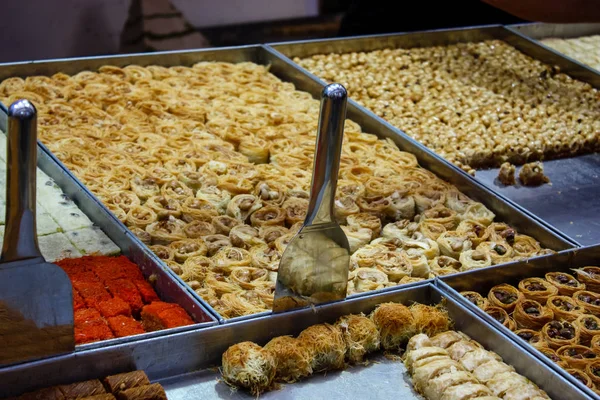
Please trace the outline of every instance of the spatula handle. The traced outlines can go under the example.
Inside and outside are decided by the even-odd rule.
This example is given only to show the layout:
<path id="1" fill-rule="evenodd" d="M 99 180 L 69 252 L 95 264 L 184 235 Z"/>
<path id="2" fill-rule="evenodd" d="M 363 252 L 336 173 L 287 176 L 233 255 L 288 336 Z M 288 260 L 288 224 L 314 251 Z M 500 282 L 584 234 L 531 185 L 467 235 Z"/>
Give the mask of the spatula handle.
<path id="1" fill-rule="evenodd" d="M 310 198 L 305 225 L 333 222 L 334 200 L 338 177 L 342 147 L 344 122 L 346 117 L 347 91 L 342 85 L 335 83 L 327 86 L 322 90 L 321 99 L 320 116 L 317 136 Z"/>
<path id="2" fill-rule="evenodd" d="M 36 235 L 36 177 L 37 155 L 37 113 L 33 104 L 27 100 L 18 100 L 11 105 L 8 110 L 7 165 L 6 206 L 6 226 L 2 251 L 0 259 L 5 262 L 41 257 Z"/>

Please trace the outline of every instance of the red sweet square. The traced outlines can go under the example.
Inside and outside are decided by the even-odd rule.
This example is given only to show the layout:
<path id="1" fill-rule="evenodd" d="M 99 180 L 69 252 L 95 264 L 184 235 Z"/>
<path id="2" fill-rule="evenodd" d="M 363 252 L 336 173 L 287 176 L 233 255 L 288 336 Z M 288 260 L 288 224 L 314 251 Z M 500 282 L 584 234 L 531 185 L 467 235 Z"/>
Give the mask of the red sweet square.
<path id="1" fill-rule="evenodd" d="M 88 307 L 96 307 L 99 302 L 104 301 L 111 299 L 111 296 L 105 288 L 103 284 L 99 282 L 73 282 L 73 286 L 76 288 L 79 293 L 83 298 L 85 302 Z"/>
<path id="2" fill-rule="evenodd" d="M 149 304 L 155 301 L 159 301 L 160 300 L 157 294 L 151 285 L 147 281 L 143 280 L 137 280 L 133 282 L 141 294 L 144 303 Z"/>
<path id="3" fill-rule="evenodd" d="M 100 320 L 96 321 L 87 323 L 81 327 L 75 327 L 75 340 L 76 344 L 80 344 L 109 339 L 114 338 L 114 336 L 112 332 L 104 320 Z"/>
<path id="4" fill-rule="evenodd" d="M 128 317 L 132 316 L 131 315 L 131 310 L 129 304 L 120 298 L 115 296 L 114 298 L 98 303 L 97 308 L 101 315 L 106 318 L 113 317 L 120 315 Z"/>
<path id="5" fill-rule="evenodd" d="M 74 312 L 74 323 L 76 327 L 82 327 L 90 323 L 98 321 L 103 321 L 101 314 L 95 309 L 91 308 L 87 308 L 85 309 L 81 309 Z"/>
<path id="6" fill-rule="evenodd" d="M 108 318 L 108 322 L 109 326 L 116 337 L 122 337 L 145 333 L 144 329 L 140 323 L 132 318 L 120 315 L 115 317 Z"/>
<path id="7" fill-rule="evenodd" d="M 112 280 L 106 282 L 108 288 L 114 297 L 119 297 L 128 303 L 134 313 L 139 312 L 143 306 L 143 302 L 140 294 L 135 284 L 126 279 L 118 279 Z"/>
<path id="8" fill-rule="evenodd" d="M 77 289 L 73 288 L 73 307 L 74 311 L 81 310 L 79 309 L 87 308 L 83 299 L 76 290 Z"/>

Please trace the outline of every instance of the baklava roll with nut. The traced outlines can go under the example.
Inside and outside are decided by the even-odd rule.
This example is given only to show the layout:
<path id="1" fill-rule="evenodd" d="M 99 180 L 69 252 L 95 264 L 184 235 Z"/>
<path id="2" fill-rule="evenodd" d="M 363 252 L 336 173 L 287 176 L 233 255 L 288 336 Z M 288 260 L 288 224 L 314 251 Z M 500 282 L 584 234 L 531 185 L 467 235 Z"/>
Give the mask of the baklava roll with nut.
<path id="1" fill-rule="evenodd" d="M 575 272 L 578 281 L 586 285 L 587 290 L 595 292 L 600 294 L 600 267 L 592 266 L 588 266 L 572 270 Z"/>
<path id="2" fill-rule="evenodd" d="M 597 335 L 600 335 L 600 318 L 594 315 L 588 314 L 579 315 L 575 321 L 573 321 L 573 325 L 579 329 L 580 333 L 580 344 L 588 346 L 591 342 L 592 338 Z"/>
<path id="3" fill-rule="evenodd" d="M 181 217 L 181 206 L 180 202 L 176 199 L 169 198 L 162 195 L 158 195 L 149 198 L 143 205 L 152 209 L 157 215 L 159 219 L 163 219 L 168 216 L 172 216 L 176 218 Z"/>
<path id="4" fill-rule="evenodd" d="M 206 245 L 202 239 L 185 239 L 170 243 L 169 247 L 174 250 L 174 260 L 179 263 L 184 263 L 188 258 L 198 256 L 206 256 L 208 249 Z"/>
<path id="5" fill-rule="evenodd" d="M 474 202 L 468 206 L 464 212 L 460 216 L 462 220 L 473 220 L 487 227 L 492 223 L 495 217 L 495 214 L 480 203 Z"/>
<path id="6" fill-rule="evenodd" d="M 407 219 L 403 219 L 398 221 L 386 224 L 383 228 L 382 233 L 383 237 L 392 239 L 394 238 L 402 240 L 410 240 L 413 238 L 413 234 L 418 231 L 419 225 Z"/>
<path id="7" fill-rule="evenodd" d="M 516 323 L 508 314 L 503 308 L 494 306 L 488 306 L 484 311 L 494 319 L 504 326 L 508 329 L 512 331 L 516 330 Z"/>
<path id="8" fill-rule="evenodd" d="M 378 238 L 380 235 L 382 227 L 380 219 L 374 215 L 366 213 L 360 213 L 356 214 L 350 215 L 347 218 L 347 225 L 351 227 L 366 228 L 372 231 L 372 239 Z"/>
<path id="9" fill-rule="evenodd" d="M 289 233 L 291 233 L 289 229 L 283 226 L 264 226 L 259 228 L 259 236 L 265 243 L 270 245 L 272 243 L 280 237 Z"/>
<path id="10" fill-rule="evenodd" d="M 230 246 L 226 246 L 219 249 L 216 254 L 212 257 L 214 264 L 216 270 L 229 274 L 233 268 L 250 266 L 251 262 L 250 252 L 244 249 Z"/>
<path id="11" fill-rule="evenodd" d="M 251 260 L 251 264 L 253 267 L 266 269 L 270 271 L 277 271 L 281 257 L 281 253 L 277 250 L 265 244 L 252 247 L 249 249 Z"/>
<path id="12" fill-rule="evenodd" d="M 344 226 L 341 226 L 348 240 L 350 247 L 350 252 L 351 254 L 355 252 L 362 247 L 368 244 L 371 240 L 372 232 L 370 229 L 364 228 Z"/>
<path id="13" fill-rule="evenodd" d="M 194 239 L 198 239 L 204 236 L 212 235 L 216 233 L 215 227 L 209 222 L 196 220 L 197 221 L 192 221 L 185 225 L 184 232 L 187 238 Z"/>
<path id="14" fill-rule="evenodd" d="M 531 237 L 526 235 L 517 234 L 512 245 L 514 259 L 527 259 L 536 256 L 541 251 L 541 247 L 538 241 Z"/>
<path id="15" fill-rule="evenodd" d="M 432 273 L 438 276 L 443 275 L 447 275 L 457 273 L 461 271 L 462 265 L 459 261 L 451 257 L 445 256 L 438 256 L 433 259 L 429 262 L 430 268 Z"/>
<path id="16" fill-rule="evenodd" d="M 259 209 L 252 213 L 250 217 L 250 221 L 252 226 L 258 228 L 265 226 L 272 226 L 277 225 L 284 226 L 286 221 L 286 211 L 282 208 L 272 205 L 268 205 Z"/>
<path id="17" fill-rule="evenodd" d="M 247 225 L 237 225 L 230 230 L 229 235 L 230 241 L 233 246 L 245 249 L 249 249 L 252 247 L 264 244 L 266 243 L 260 238 L 258 229 Z"/>
<path id="18" fill-rule="evenodd" d="M 253 194 L 259 198 L 265 205 L 271 205 L 280 207 L 286 199 L 286 195 L 288 188 L 284 184 L 277 182 L 273 180 L 266 180 L 258 183 L 255 187 Z"/>
<path id="19" fill-rule="evenodd" d="M 518 285 L 518 289 L 526 298 L 537 301 L 542 304 L 546 304 L 548 298 L 558 295 L 558 290 L 555 286 L 548 282 L 544 279 L 540 278 L 527 278 L 520 281 Z"/>
<path id="20" fill-rule="evenodd" d="M 521 299 L 517 303 L 513 313 L 513 317 L 519 329 L 539 329 L 547 323 L 553 320 L 554 316 L 553 312 L 547 307 L 543 306 L 537 301 L 529 299 Z"/>
<path id="21" fill-rule="evenodd" d="M 149 177 L 144 178 L 137 176 L 130 180 L 131 190 L 137 195 L 140 200 L 146 200 L 151 197 L 156 196 L 160 194 L 160 187 L 156 181 L 156 180 Z"/>
<path id="22" fill-rule="evenodd" d="M 463 296 L 470 302 L 479 308 L 483 310 L 485 310 L 489 305 L 489 301 L 479 293 L 472 291 L 464 291 L 459 293 Z"/>
<path id="23" fill-rule="evenodd" d="M 282 208 L 286 211 L 286 216 L 285 220 L 287 225 L 291 226 L 299 222 L 303 222 L 306 216 L 307 211 L 308 207 L 308 200 L 301 198 L 293 197 L 288 199 L 283 203 Z"/>
<path id="24" fill-rule="evenodd" d="M 193 197 L 187 197 L 183 202 L 181 206 L 182 214 L 182 219 L 186 222 L 190 222 L 196 220 L 211 222 L 213 218 L 219 215 L 217 208 L 212 204 L 209 201 Z"/>
<path id="25" fill-rule="evenodd" d="M 389 281 L 387 274 L 375 268 L 360 268 L 352 272 L 354 287 L 355 292 L 359 293 L 371 291 L 380 289 L 384 288 Z"/>
<path id="26" fill-rule="evenodd" d="M 443 225 L 436 222 L 431 221 L 427 220 L 423 220 L 419 222 L 418 230 L 427 238 L 436 241 L 447 229 Z"/>
<path id="27" fill-rule="evenodd" d="M 259 289 L 270 285 L 268 278 L 268 271 L 262 268 L 248 267 L 235 267 L 232 268 L 229 276 L 231 281 L 246 290 L 250 290 Z"/>
<path id="28" fill-rule="evenodd" d="M 600 294 L 592 291 L 587 290 L 585 291 L 579 291 L 573 294 L 573 298 L 579 306 L 583 307 L 587 313 L 600 316 Z M 587 282 L 585 286 L 588 286 Z"/>
<path id="29" fill-rule="evenodd" d="M 347 218 L 352 215 L 360 213 L 360 209 L 356 203 L 354 198 L 350 196 L 344 196 L 335 199 L 334 206 L 334 211 L 335 217 L 339 224 L 343 224 L 347 223 Z"/>
<path id="30" fill-rule="evenodd" d="M 563 361 L 571 368 L 582 370 L 585 370 L 586 366 L 590 364 L 599 359 L 598 355 L 588 347 L 581 345 L 574 344 L 576 345 L 567 345 L 563 346 L 556 350 L 557 356 Z"/>
<path id="31" fill-rule="evenodd" d="M 436 241 L 439 247 L 441 254 L 447 256 L 457 259 L 459 258 L 461 253 L 472 249 L 472 243 L 469 238 L 468 235 L 459 233 L 455 231 L 446 231 L 440 235 Z"/>
<path id="32" fill-rule="evenodd" d="M 539 330 L 527 329 L 517 329 L 514 333 L 520 338 L 532 346 L 538 348 L 542 348 L 547 346 L 546 343 L 543 339 L 541 334 Z"/>
<path id="33" fill-rule="evenodd" d="M 389 203 L 383 212 L 388 219 L 394 220 L 407 219 L 411 220 L 414 218 L 416 211 L 416 204 L 413 196 L 408 195 L 399 191 L 395 191 L 386 197 Z"/>
<path id="34" fill-rule="evenodd" d="M 239 225 L 241 225 L 244 223 L 242 221 L 236 218 L 226 215 L 219 215 L 221 216 L 216 216 L 211 219 L 211 223 L 215 229 L 215 233 L 228 236 L 232 228 Z"/>
<path id="35" fill-rule="evenodd" d="M 154 222 L 150 224 L 146 227 L 146 232 L 150 233 L 152 244 L 167 245 L 174 241 L 186 239 L 184 228 L 186 224 L 182 221 L 170 216 L 167 219 Z"/>
<path id="36" fill-rule="evenodd" d="M 253 195 L 247 194 L 241 194 L 233 197 L 228 203 L 226 211 L 227 215 L 228 215 L 241 221 L 246 221 L 252 213 L 262 207 L 262 203 L 259 198 Z"/>
<path id="37" fill-rule="evenodd" d="M 573 345 L 579 343 L 580 333 L 579 329 L 571 323 L 567 321 L 552 321 L 543 326 L 541 331 L 543 340 L 548 343 L 549 347 L 555 350 L 568 345 Z"/>
<path id="38" fill-rule="evenodd" d="M 482 224 L 476 221 L 472 220 L 462 220 L 457 227 L 456 231 L 461 234 L 466 234 L 472 242 L 474 248 L 476 248 L 479 244 L 487 240 L 486 233 L 486 227 Z"/>
<path id="39" fill-rule="evenodd" d="M 207 255 L 211 257 L 215 255 L 221 248 L 231 246 L 231 243 L 228 236 L 217 234 L 211 235 L 203 236 L 202 239 L 207 246 Z"/>
<path id="40" fill-rule="evenodd" d="M 579 291 L 586 290 L 586 286 L 580 282 L 571 275 L 563 272 L 550 272 L 545 275 L 545 279 L 551 284 L 557 287 L 558 291 L 560 295 L 567 296 L 571 297 L 575 292 Z"/>
<path id="41" fill-rule="evenodd" d="M 108 202 L 120 207 L 127 212 L 133 207 L 140 206 L 141 202 L 139 198 L 133 191 L 127 190 L 119 191 L 112 193 L 109 197 Z"/>
<path id="42" fill-rule="evenodd" d="M 231 194 L 225 190 L 220 189 L 215 186 L 204 186 L 196 192 L 196 198 L 207 201 L 213 205 L 219 212 L 221 214 L 225 214 L 228 205 L 231 199 Z"/>
<path id="43" fill-rule="evenodd" d="M 455 211 L 446 207 L 442 205 L 438 205 L 434 207 L 425 211 L 421 215 L 421 221 L 429 221 L 438 223 L 445 227 L 449 231 L 454 230 L 458 225 L 460 221 L 459 217 Z"/>
<path id="44" fill-rule="evenodd" d="M 468 250 L 461 253 L 459 257 L 459 260 L 461 264 L 461 271 L 467 271 L 480 268 L 488 267 L 492 265 L 492 260 L 490 254 L 486 252 L 479 250 Z"/>
<path id="45" fill-rule="evenodd" d="M 502 284 L 495 286 L 488 292 L 488 299 L 491 306 L 499 307 L 503 309 L 508 313 L 512 312 L 516 306 L 517 303 L 524 298 L 523 294 L 517 289 L 513 286 L 506 284 Z"/>
<path id="46" fill-rule="evenodd" d="M 512 261 L 513 255 L 514 253 L 512 247 L 507 243 L 503 241 L 495 241 L 491 242 L 484 242 L 477 246 L 476 250 L 479 250 L 489 254 L 492 260 L 492 264 L 494 265 L 506 263 Z"/>
<path id="47" fill-rule="evenodd" d="M 132 206 L 127 213 L 127 226 L 131 228 L 131 227 L 135 227 L 139 228 L 144 229 L 150 224 L 157 221 L 158 218 L 156 213 L 152 209 L 148 207 L 138 205 L 136 206 Z"/>

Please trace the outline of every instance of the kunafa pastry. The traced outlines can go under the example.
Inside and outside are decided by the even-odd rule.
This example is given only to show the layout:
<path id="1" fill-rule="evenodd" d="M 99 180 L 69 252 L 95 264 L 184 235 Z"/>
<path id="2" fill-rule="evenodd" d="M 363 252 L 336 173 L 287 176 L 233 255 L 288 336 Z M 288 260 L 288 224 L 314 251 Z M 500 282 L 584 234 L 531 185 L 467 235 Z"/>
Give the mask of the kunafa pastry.
<path id="1" fill-rule="evenodd" d="M 346 346 L 346 358 L 351 363 L 363 363 L 365 355 L 380 349 L 380 336 L 376 325 L 371 319 L 363 315 L 348 315 L 340 318 L 336 324 L 342 332 Z"/>
<path id="2" fill-rule="evenodd" d="M 289 336 L 281 336 L 272 339 L 264 346 L 264 350 L 268 351 L 272 356 L 274 360 L 276 372 L 274 380 L 283 382 L 292 383 L 312 374 L 312 370 L 310 354 L 304 343 L 297 339 Z"/>
<path id="3" fill-rule="evenodd" d="M 298 338 L 308 350 L 312 369 L 315 372 L 339 369 L 343 368 L 345 364 L 344 361 L 347 349 L 343 334 L 341 330 L 338 326 L 327 324 L 318 324 L 310 327 L 302 331 Z"/>
<path id="4" fill-rule="evenodd" d="M 255 343 L 249 342 L 242 342 L 228 348 L 228 350 L 223 354 L 221 372 L 225 382 L 235 387 L 240 387 L 249 390 L 252 394 L 256 396 L 270 388 L 275 377 L 276 371 L 276 363 L 272 354 Z"/>
<path id="5" fill-rule="evenodd" d="M 372 319 L 380 333 L 381 345 L 385 350 L 399 350 L 403 345 L 407 343 L 410 338 L 417 333 L 416 324 L 413 315 L 408 307 L 401 304 L 393 303 L 382 303 L 372 313 L 370 317 Z"/>
<path id="6" fill-rule="evenodd" d="M 410 306 L 410 311 L 412 314 L 415 325 L 417 331 L 424 333 L 429 336 L 434 336 L 439 333 L 448 331 L 450 327 L 450 320 L 447 311 L 440 306 L 430 306 L 418 303 L 416 303 Z"/>

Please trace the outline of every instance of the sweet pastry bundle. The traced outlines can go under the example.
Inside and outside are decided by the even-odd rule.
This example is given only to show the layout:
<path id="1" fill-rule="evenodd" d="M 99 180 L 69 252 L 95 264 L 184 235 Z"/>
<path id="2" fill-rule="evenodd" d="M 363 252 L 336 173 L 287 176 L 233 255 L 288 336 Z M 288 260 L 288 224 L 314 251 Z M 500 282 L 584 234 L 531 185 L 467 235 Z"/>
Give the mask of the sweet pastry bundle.
<path id="1" fill-rule="evenodd" d="M 600 393 L 600 357 L 600 268 L 595 266 L 587 266 L 573 270 L 573 275 L 565 272 L 549 272 L 542 278 L 527 278 L 520 281 L 516 287 L 508 284 L 497 285 L 491 289 L 486 298 L 476 292 L 460 292 L 466 298 L 560 366 L 592 390 Z"/>

